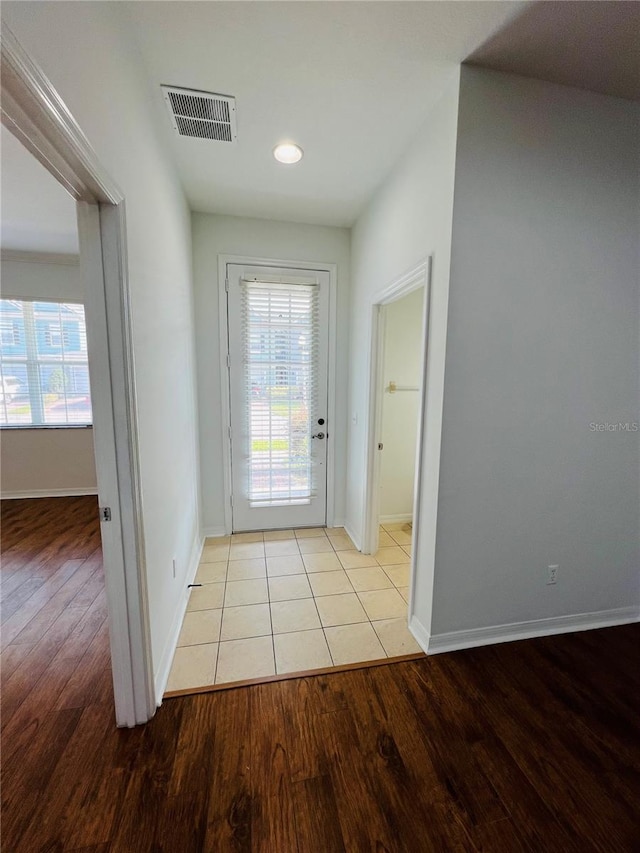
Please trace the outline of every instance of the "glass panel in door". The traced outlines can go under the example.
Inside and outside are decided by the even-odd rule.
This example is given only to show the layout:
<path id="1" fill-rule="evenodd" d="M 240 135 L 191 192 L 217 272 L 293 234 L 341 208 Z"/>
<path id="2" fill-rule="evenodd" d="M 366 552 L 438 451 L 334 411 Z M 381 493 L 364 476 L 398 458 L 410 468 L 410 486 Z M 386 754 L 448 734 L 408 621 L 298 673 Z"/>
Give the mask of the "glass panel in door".
<path id="1" fill-rule="evenodd" d="M 324 525 L 326 513 L 326 500 L 328 289 L 328 273 L 228 265 L 229 293 L 228 298 L 233 506 L 233 530 L 245 530 Z"/>

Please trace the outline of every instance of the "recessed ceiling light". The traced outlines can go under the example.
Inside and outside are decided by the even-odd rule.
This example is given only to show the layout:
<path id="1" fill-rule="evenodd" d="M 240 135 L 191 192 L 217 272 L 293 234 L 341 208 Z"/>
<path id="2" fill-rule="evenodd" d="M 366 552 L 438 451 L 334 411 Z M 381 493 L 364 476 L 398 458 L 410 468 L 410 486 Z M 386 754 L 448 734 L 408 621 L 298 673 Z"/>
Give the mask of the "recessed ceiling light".
<path id="1" fill-rule="evenodd" d="M 302 159 L 303 151 L 297 144 L 291 143 L 283 143 L 275 146 L 273 153 L 276 160 L 284 164 L 293 164 L 298 162 Z"/>

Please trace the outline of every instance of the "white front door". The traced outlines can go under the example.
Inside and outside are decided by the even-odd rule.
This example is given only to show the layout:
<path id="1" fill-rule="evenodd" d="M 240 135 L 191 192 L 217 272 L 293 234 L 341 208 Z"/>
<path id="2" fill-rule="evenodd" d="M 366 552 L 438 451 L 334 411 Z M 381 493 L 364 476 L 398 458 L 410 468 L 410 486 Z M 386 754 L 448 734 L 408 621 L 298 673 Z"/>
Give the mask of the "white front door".
<path id="1" fill-rule="evenodd" d="M 327 460 L 327 379 L 329 320 L 329 272 L 227 264 L 232 486 L 232 525 L 234 531 L 270 529 L 324 525 L 326 520 Z"/>

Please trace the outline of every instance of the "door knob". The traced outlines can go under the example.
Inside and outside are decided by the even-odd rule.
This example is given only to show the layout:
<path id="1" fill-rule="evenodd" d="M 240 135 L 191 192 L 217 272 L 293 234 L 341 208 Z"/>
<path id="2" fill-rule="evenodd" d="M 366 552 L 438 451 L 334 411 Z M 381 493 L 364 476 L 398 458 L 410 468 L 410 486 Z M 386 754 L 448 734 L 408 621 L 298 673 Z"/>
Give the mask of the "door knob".
<path id="1" fill-rule="evenodd" d="M 325 438 L 325 433 L 323 432 L 318 432 L 320 433 L 311 436 L 312 440 L 316 438 L 321 440 Z"/>

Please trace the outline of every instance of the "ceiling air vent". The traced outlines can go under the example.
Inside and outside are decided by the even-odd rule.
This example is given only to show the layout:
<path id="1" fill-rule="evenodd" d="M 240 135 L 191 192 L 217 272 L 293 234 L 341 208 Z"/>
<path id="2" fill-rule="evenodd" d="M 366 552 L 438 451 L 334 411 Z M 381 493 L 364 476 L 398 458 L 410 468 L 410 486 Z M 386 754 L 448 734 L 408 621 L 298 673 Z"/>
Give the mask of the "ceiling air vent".
<path id="1" fill-rule="evenodd" d="M 235 98 L 217 94 L 166 86 L 162 86 L 165 101 L 169 110 L 173 126 L 178 135 L 234 144 L 237 140 Z"/>

